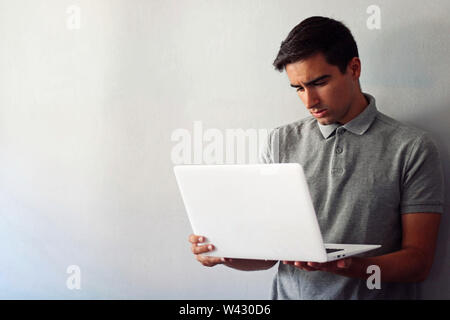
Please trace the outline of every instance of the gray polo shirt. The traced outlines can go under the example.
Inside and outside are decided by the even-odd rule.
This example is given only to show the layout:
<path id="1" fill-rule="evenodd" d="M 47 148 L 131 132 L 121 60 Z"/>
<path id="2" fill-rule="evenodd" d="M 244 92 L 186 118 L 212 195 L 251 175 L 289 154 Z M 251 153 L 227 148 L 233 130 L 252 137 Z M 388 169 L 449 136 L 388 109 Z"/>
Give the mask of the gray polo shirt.
<path id="1" fill-rule="evenodd" d="M 381 248 L 364 254 L 368 256 L 376 256 L 400 250 L 402 237 L 401 214 L 420 212 L 443 213 L 443 177 L 438 151 L 433 141 L 426 132 L 401 123 L 385 115 L 377 110 L 374 98 L 368 94 L 364 94 L 370 103 L 363 112 L 346 124 L 321 125 L 313 116 L 276 128 L 269 133 L 268 145 L 262 156 L 262 163 L 299 163 L 303 166 L 322 233 L 325 242 L 334 243 L 365 244 L 382 244 Z M 381 289 L 368 289 L 365 280 L 346 277 L 320 271 L 309 272 L 280 263 L 273 282 L 272 299 L 407 299 L 416 298 L 417 284 L 381 283 Z"/>

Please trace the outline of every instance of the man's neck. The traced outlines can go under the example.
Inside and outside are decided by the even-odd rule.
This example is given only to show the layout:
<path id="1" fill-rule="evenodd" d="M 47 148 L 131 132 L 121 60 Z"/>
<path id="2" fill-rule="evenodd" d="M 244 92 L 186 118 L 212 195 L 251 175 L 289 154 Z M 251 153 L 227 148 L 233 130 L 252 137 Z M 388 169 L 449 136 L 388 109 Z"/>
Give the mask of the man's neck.
<path id="1" fill-rule="evenodd" d="M 369 104 L 369 100 L 365 97 L 363 93 L 360 91 L 355 100 L 352 104 L 348 113 L 343 120 L 339 121 L 340 124 L 345 124 L 349 122 L 363 112 Z"/>

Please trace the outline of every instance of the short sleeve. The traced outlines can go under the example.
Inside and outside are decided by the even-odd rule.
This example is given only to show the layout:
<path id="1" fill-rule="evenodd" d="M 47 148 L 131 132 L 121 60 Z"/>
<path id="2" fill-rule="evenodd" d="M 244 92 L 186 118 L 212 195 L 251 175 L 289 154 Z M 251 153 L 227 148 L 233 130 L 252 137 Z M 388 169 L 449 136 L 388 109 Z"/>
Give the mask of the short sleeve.
<path id="1" fill-rule="evenodd" d="M 263 164 L 278 163 L 279 153 L 278 151 L 279 149 L 278 139 L 279 135 L 277 129 L 278 128 L 275 128 L 270 131 L 264 144 L 262 144 L 261 150 L 259 154 L 259 163 Z"/>
<path id="2" fill-rule="evenodd" d="M 440 213 L 444 212 L 444 185 L 442 168 L 439 153 L 435 144 L 428 134 L 425 134 L 417 139 L 414 144 L 408 157 L 403 175 L 402 184 L 401 202 L 400 207 L 401 213 L 429 212 Z"/>

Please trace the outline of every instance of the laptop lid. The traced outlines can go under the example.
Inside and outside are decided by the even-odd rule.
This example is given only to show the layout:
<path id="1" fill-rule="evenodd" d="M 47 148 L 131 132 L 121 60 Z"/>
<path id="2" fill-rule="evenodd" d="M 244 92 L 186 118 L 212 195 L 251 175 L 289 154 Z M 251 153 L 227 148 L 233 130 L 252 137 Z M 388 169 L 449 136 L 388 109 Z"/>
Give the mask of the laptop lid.
<path id="1" fill-rule="evenodd" d="M 208 255 L 220 257 L 277 260 L 310 261 L 325 262 L 327 258 L 321 234 L 303 170 L 299 163 L 284 163 L 280 164 L 220 165 L 183 165 L 174 167 L 174 171 L 181 194 L 194 234 L 205 236 L 217 248 Z"/>

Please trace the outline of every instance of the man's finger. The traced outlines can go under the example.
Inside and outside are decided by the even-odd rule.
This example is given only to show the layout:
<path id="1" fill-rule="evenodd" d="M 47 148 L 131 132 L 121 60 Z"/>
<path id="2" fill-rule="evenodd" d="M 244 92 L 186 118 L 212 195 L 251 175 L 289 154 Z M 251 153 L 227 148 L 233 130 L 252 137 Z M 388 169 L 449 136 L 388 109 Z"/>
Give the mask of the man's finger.
<path id="1" fill-rule="evenodd" d="M 347 259 L 338 260 L 337 263 L 337 267 L 343 269 L 350 267 L 351 262 L 351 258 L 347 258 Z"/>
<path id="2" fill-rule="evenodd" d="M 298 261 L 294 263 L 294 266 L 303 270 L 308 271 L 317 271 L 317 269 L 315 268 L 310 267 L 307 262 L 302 262 Z"/>
<path id="3" fill-rule="evenodd" d="M 333 263 L 326 262 L 322 263 L 314 262 L 309 262 L 306 264 L 310 267 L 317 269 L 325 269 L 329 267 Z"/>
<path id="4" fill-rule="evenodd" d="M 225 262 L 219 257 L 209 257 L 201 255 L 196 255 L 196 259 L 203 265 L 209 267 L 210 267 L 214 266 L 218 264 L 222 264 Z"/>
<path id="5" fill-rule="evenodd" d="M 212 251 L 216 248 L 213 247 L 215 246 L 211 244 L 207 245 L 203 245 L 201 246 L 193 245 L 191 249 L 194 254 L 200 254 Z"/>
<path id="6" fill-rule="evenodd" d="M 199 243 L 205 242 L 206 238 L 204 236 L 194 235 L 196 234 L 191 234 L 188 239 L 189 242 L 194 244 Z"/>

